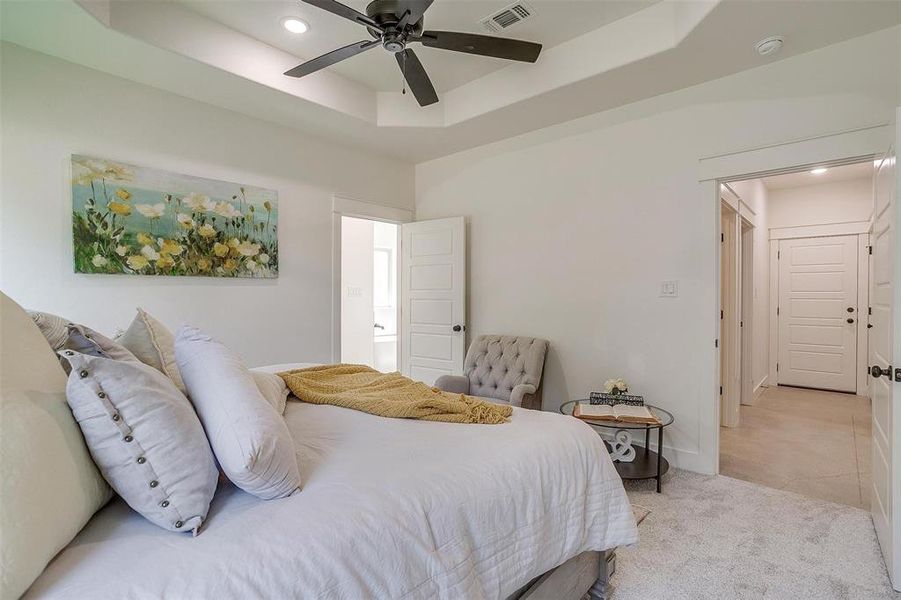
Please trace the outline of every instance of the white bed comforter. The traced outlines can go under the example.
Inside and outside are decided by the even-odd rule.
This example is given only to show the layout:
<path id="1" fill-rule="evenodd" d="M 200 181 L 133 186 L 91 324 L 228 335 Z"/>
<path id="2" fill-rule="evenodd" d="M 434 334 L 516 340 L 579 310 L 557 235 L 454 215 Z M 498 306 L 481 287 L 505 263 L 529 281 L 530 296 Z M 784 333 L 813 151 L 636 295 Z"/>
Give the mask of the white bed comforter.
<path id="1" fill-rule="evenodd" d="M 207 521 L 197 538 L 156 528 L 117 499 L 100 511 L 70 545 L 58 555 L 25 596 L 32 598 L 113 599 L 364 599 L 369 598 L 420 599 L 504 598 L 536 576 L 587 550 L 601 550 L 636 542 L 638 532 L 622 484 L 598 436 L 584 423 L 562 415 L 515 409 L 510 423 L 502 425 L 465 425 L 381 418 L 341 408 L 290 402 L 284 415 L 296 441 L 304 483 L 303 490 L 286 499 L 263 501 L 225 484 L 215 496 Z"/>

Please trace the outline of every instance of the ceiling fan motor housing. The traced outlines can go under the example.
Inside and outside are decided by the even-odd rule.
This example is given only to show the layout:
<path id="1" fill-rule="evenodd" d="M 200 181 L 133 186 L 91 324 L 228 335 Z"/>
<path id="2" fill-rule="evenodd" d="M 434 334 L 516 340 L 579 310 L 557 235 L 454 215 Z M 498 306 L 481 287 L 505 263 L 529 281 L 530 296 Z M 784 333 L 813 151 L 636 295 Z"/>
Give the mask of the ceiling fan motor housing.
<path id="1" fill-rule="evenodd" d="M 376 39 L 382 38 L 384 49 L 395 53 L 403 51 L 409 38 L 419 36 L 424 29 L 423 24 L 424 19 L 420 18 L 416 23 L 408 23 L 403 30 L 396 28 L 407 9 L 406 4 L 401 0 L 375 0 L 366 7 L 367 16 L 384 28 L 384 33 L 368 28 L 369 33 Z"/>

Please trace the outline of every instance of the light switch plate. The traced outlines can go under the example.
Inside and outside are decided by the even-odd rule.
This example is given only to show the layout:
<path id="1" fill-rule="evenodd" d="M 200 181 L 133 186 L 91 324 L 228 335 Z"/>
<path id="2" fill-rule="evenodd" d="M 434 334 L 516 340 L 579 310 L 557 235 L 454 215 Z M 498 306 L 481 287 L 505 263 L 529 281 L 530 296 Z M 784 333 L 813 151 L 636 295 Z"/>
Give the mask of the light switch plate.
<path id="1" fill-rule="evenodd" d="M 660 291 L 660 297 L 673 298 L 678 297 L 678 281 L 673 280 L 669 281 L 665 281 L 661 282 Z"/>

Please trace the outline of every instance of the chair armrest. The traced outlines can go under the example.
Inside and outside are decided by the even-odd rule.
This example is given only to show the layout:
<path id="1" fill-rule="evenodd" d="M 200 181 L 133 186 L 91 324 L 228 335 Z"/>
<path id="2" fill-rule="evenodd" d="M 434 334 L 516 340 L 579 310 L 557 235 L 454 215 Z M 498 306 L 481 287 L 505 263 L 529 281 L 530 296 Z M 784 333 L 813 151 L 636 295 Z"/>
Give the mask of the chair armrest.
<path id="1" fill-rule="evenodd" d="M 470 381 L 468 377 L 459 375 L 441 375 L 435 382 L 433 386 L 443 391 L 452 393 L 469 394 L 470 386 Z"/>
<path id="2" fill-rule="evenodd" d="M 512 388 L 510 396 L 510 405 L 520 407 L 522 406 L 524 397 L 529 394 L 536 394 L 537 389 L 534 385 L 528 384 L 519 384 Z"/>

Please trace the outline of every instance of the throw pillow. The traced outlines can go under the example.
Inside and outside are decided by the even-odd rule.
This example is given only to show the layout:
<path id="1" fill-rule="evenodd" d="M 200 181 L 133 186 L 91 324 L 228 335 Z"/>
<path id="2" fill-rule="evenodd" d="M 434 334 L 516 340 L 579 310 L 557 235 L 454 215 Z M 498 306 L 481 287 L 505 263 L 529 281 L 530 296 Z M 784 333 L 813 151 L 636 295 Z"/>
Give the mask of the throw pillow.
<path id="1" fill-rule="evenodd" d="M 272 499 L 288 496 L 298 489 L 301 483 L 294 442 L 283 418 L 262 396 L 252 376 L 236 354 L 219 342 L 194 327 L 182 327 L 176 335 L 175 350 L 177 363 L 191 400 L 205 429 L 214 453 L 225 475 L 239 488 L 262 499 Z"/>
<path id="2" fill-rule="evenodd" d="M 69 349 L 58 352 L 72 366 L 66 389 L 68 402 L 94 460 L 107 482 L 132 508 L 157 525 L 171 531 L 198 531 L 206 516 L 217 485 L 218 472 L 204 431 L 190 403 L 167 377 L 155 369 L 136 360 L 124 361 L 86 354 Z"/>
<path id="3" fill-rule="evenodd" d="M 128 329 L 116 340 L 135 355 L 141 361 L 155 368 L 168 376 L 182 393 L 187 393 L 176 363 L 174 349 L 174 336 L 163 324 L 141 308 L 137 308 L 137 314 Z"/>

